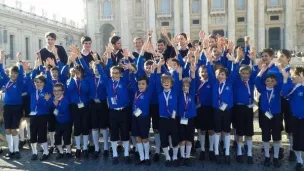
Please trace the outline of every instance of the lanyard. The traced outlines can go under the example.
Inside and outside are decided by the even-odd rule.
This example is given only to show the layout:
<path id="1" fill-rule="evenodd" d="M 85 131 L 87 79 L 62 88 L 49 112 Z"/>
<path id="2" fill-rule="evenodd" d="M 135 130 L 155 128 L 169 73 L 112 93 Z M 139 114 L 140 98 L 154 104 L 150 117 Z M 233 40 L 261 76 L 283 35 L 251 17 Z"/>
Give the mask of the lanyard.
<path id="1" fill-rule="evenodd" d="M 220 98 L 225 86 L 225 81 L 220 89 L 220 83 L 219 86 L 218 91 L 219 95 L 218 96 L 218 101 L 220 105 Z"/>
<path id="2" fill-rule="evenodd" d="M 96 93 L 95 97 L 97 97 L 97 95 L 98 93 L 97 94 L 98 88 L 98 87 L 100 83 L 101 78 L 99 77 L 100 78 L 96 77 L 95 77 L 94 81 L 95 81 Z M 98 78 L 98 81 L 95 80 L 97 80 Z"/>
<path id="3" fill-rule="evenodd" d="M 42 90 L 38 90 L 37 88 L 36 93 L 36 104 L 35 111 L 37 111 L 38 103 L 40 96 L 40 95 L 42 92 Z M 40 92 L 39 93 L 39 91 L 40 91 Z"/>
<path id="4" fill-rule="evenodd" d="M 184 109 L 184 117 L 185 119 L 186 112 L 188 108 L 189 100 L 189 94 L 188 93 L 184 93 L 185 106 Z"/>
<path id="5" fill-rule="evenodd" d="M 169 110 L 169 104 L 168 104 L 171 92 L 171 90 L 169 91 L 167 97 L 165 91 L 163 91 L 163 93 L 166 103 L 166 109 L 169 114 L 172 115 Z"/>
<path id="6" fill-rule="evenodd" d="M 78 80 L 74 79 L 75 81 L 75 85 L 76 83 L 77 90 L 79 97 L 79 102 L 81 102 L 80 92 L 81 88 L 81 80 L 79 83 L 79 87 L 77 81 Z"/>
<path id="7" fill-rule="evenodd" d="M 298 84 L 295 86 L 294 87 L 292 90 L 286 97 L 290 96 L 297 88 L 301 86 L 301 84 Z"/>
<path id="8" fill-rule="evenodd" d="M 113 84 L 112 88 L 116 98 L 117 98 L 117 91 L 116 90 L 119 85 L 119 81 L 118 81 L 116 86 L 114 86 L 114 82 L 113 80 Z"/>
<path id="9" fill-rule="evenodd" d="M 267 92 L 267 96 L 268 104 L 270 105 L 273 94 L 274 90 L 272 88 L 270 95 L 270 97 L 268 91 Z"/>
<path id="10" fill-rule="evenodd" d="M 138 96 L 137 93 L 135 95 L 134 102 L 135 110 L 136 108 L 136 107 L 138 99 L 144 92 L 141 93 L 140 92 Z"/>
<path id="11" fill-rule="evenodd" d="M 4 92 L 10 88 L 15 82 L 9 81 L 6 85 L 4 91 Z"/>
<path id="12" fill-rule="evenodd" d="M 251 104 L 251 100 L 252 102 L 251 97 L 251 92 L 248 81 L 243 81 L 246 87 L 247 87 L 249 99 L 249 104 Z"/>
<path id="13" fill-rule="evenodd" d="M 64 96 L 63 95 L 58 99 L 58 103 L 56 107 L 56 108 L 61 105 L 62 100 Z"/>

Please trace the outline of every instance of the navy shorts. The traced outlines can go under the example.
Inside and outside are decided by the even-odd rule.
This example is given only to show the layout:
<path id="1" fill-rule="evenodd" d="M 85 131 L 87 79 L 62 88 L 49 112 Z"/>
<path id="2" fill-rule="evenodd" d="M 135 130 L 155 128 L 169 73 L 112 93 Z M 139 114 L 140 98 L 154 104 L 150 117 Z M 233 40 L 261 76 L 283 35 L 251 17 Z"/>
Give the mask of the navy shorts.
<path id="1" fill-rule="evenodd" d="M 21 117 L 20 112 L 21 105 L 4 105 L 4 111 L 3 116 L 4 114 L 4 119 L 5 129 L 18 129 L 19 127 Z"/>
<path id="2" fill-rule="evenodd" d="M 141 116 L 137 117 L 133 115 L 132 116 L 132 136 L 139 137 L 142 139 L 147 139 L 149 136 L 150 124 L 150 120 L 149 116 Z"/>
<path id="3" fill-rule="evenodd" d="M 217 133 L 223 132 L 228 133 L 230 133 L 231 129 L 231 121 L 232 119 L 231 110 L 232 109 L 223 111 L 219 109 L 214 109 L 214 113 L 215 127 L 214 131 Z"/>

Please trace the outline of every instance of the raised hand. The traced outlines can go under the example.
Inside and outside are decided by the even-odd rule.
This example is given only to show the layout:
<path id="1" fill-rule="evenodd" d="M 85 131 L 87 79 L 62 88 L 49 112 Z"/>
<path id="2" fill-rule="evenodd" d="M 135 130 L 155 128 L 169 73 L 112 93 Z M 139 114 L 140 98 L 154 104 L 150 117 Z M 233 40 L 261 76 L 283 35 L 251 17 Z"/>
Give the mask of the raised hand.
<path id="1" fill-rule="evenodd" d="M 245 36 L 247 37 L 244 37 L 245 45 L 248 46 L 249 44 L 250 37 L 249 36 Z"/>
<path id="2" fill-rule="evenodd" d="M 120 53 L 122 54 L 124 58 L 128 58 L 129 56 L 129 52 L 127 48 L 123 48 L 122 50 L 124 51 Z"/>
<path id="3" fill-rule="evenodd" d="M 236 60 L 234 56 L 232 54 L 228 53 L 227 54 L 226 56 L 228 59 L 229 60 L 233 62 L 236 62 Z"/>
<path id="4" fill-rule="evenodd" d="M 151 29 L 150 28 L 147 32 L 148 37 L 151 37 L 153 33 L 153 30 Z"/>
<path id="5" fill-rule="evenodd" d="M 208 61 L 211 62 L 213 61 L 212 54 L 211 50 L 208 48 L 209 49 L 205 49 L 204 52 L 205 55 Z"/>
<path id="6" fill-rule="evenodd" d="M 209 44 L 210 40 L 207 38 L 206 37 L 203 41 L 203 48 L 209 48 Z"/>
<path id="7" fill-rule="evenodd" d="M 96 52 L 93 52 L 92 55 L 94 61 L 98 60 L 98 56 Z"/>
<path id="8" fill-rule="evenodd" d="M 205 34 L 204 30 L 202 30 L 199 32 L 199 36 L 200 40 L 204 40 L 205 38 Z"/>
<path id="9" fill-rule="evenodd" d="M 229 52 L 233 52 L 234 46 L 235 45 L 232 41 L 228 41 L 227 48 L 231 51 Z"/>
<path id="10" fill-rule="evenodd" d="M 168 33 L 166 29 L 167 28 L 163 28 L 161 29 L 161 33 L 164 37 L 168 37 Z"/>
<path id="11" fill-rule="evenodd" d="M 51 95 L 47 93 L 47 94 L 44 95 L 44 99 L 47 101 L 49 101 L 49 100 L 51 97 Z"/>
<path id="12" fill-rule="evenodd" d="M 17 61 L 21 61 L 22 55 L 21 51 L 20 53 L 19 51 L 16 56 Z"/>

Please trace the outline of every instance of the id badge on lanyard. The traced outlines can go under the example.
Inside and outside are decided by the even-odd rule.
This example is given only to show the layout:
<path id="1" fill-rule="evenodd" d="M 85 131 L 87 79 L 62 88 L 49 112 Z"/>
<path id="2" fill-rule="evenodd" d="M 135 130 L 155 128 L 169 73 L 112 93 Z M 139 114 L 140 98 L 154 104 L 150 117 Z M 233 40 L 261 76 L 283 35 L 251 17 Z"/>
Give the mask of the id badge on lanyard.
<path id="1" fill-rule="evenodd" d="M 272 88 L 270 95 L 269 94 L 267 90 L 266 94 L 267 96 L 268 108 L 269 108 L 267 112 L 265 113 L 266 117 L 268 117 L 270 119 L 274 118 L 273 117 L 272 113 L 271 112 L 270 106 L 272 97 L 273 97 L 273 93 L 274 91 Z"/>
<path id="2" fill-rule="evenodd" d="M 184 125 L 188 125 L 188 118 L 186 118 L 186 113 L 188 108 L 189 100 L 189 94 L 188 96 L 185 92 L 184 95 L 185 104 L 184 111 L 184 116 L 182 119 L 181 117 L 180 124 Z"/>
<path id="3" fill-rule="evenodd" d="M 219 93 L 218 97 L 218 101 L 220 110 L 225 111 L 225 109 L 226 109 L 228 105 L 227 104 L 222 102 L 222 104 L 220 99 L 222 92 L 223 94 L 223 91 L 225 87 L 225 83 L 224 82 L 222 86 L 221 89 L 219 84 L 218 93 Z"/>
<path id="4" fill-rule="evenodd" d="M 38 90 L 36 90 L 36 100 L 35 111 L 31 111 L 30 114 L 32 116 L 36 115 L 37 114 L 37 110 L 38 102 L 40 97 L 41 91 L 40 94 Z"/>
<path id="5" fill-rule="evenodd" d="M 253 107 L 252 100 L 251 92 L 250 87 L 248 81 L 244 81 L 244 83 L 247 89 L 248 93 L 249 101 L 249 105 L 246 105 L 250 108 L 252 108 Z"/>
<path id="6" fill-rule="evenodd" d="M 117 95 L 117 88 L 119 85 L 119 81 L 118 81 L 116 86 L 114 86 L 114 80 L 113 83 L 112 88 L 114 93 L 114 97 L 111 98 L 111 101 L 113 105 L 117 105 L 118 96 Z"/>
<path id="7" fill-rule="evenodd" d="M 100 83 L 100 80 L 101 78 L 94 77 L 96 78 L 94 79 L 95 81 L 96 90 L 95 99 L 94 98 L 95 103 L 100 103 L 100 100 L 98 98 L 98 87 Z M 97 83 L 96 80 L 96 79 L 98 79 Z"/>
<path id="8" fill-rule="evenodd" d="M 5 92 L 16 82 L 13 82 L 9 81 L 6 85 L 4 91 Z"/>
<path id="9" fill-rule="evenodd" d="M 79 98 L 79 103 L 77 104 L 79 109 L 84 107 L 84 104 L 81 100 L 81 95 L 80 97 L 81 93 L 80 95 L 81 87 L 81 82 L 79 83 L 79 87 L 76 79 L 75 82 L 76 85 Z"/>
<path id="10" fill-rule="evenodd" d="M 171 115 L 171 113 L 169 110 L 169 103 L 168 105 L 170 96 L 171 92 L 171 89 L 168 93 L 167 97 L 165 92 L 163 92 L 163 93 L 166 103 L 166 109 L 167 111 L 171 116 L 171 118 L 175 119 L 176 113 L 174 109 Z"/>
<path id="11" fill-rule="evenodd" d="M 135 94 L 134 103 L 134 110 L 135 108 L 134 114 L 137 118 L 139 116 L 143 113 L 142 112 L 138 107 L 137 109 L 137 102 L 139 98 L 143 93 L 144 92 L 138 94 L 140 95 L 137 95 L 137 93 Z"/>
<path id="12" fill-rule="evenodd" d="M 199 98 L 200 94 L 200 90 L 204 85 L 207 81 L 201 81 L 201 83 L 197 90 L 197 94 L 196 99 L 197 97 L 197 103 L 196 108 L 199 109 L 197 108 L 201 107 L 200 101 Z"/>

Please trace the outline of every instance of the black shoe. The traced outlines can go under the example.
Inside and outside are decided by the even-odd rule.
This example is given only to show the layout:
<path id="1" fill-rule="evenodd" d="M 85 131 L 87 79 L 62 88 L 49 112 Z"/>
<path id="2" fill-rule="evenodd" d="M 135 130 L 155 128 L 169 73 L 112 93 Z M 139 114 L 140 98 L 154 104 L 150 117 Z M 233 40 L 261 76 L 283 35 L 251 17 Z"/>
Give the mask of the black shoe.
<path id="1" fill-rule="evenodd" d="M 107 157 L 105 158 L 109 157 L 109 151 L 108 150 L 104 150 L 103 153 L 103 157 Z"/>
<path id="2" fill-rule="evenodd" d="M 297 163 L 295 167 L 295 170 L 298 171 L 302 171 L 302 168 L 303 164 L 299 163 Z"/>
<path id="3" fill-rule="evenodd" d="M 124 163 L 126 164 L 130 164 L 131 162 L 131 158 L 129 156 L 125 156 L 124 159 Z"/>
<path id="4" fill-rule="evenodd" d="M 89 154 L 88 150 L 83 150 L 82 153 L 83 151 L 83 155 L 85 159 L 88 159 L 89 158 Z"/>
<path id="5" fill-rule="evenodd" d="M 0 149 L 0 154 L 4 153 L 3 152 L 3 149 L 1 147 Z"/>
<path id="6" fill-rule="evenodd" d="M 191 162 L 189 158 L 186 158 L 184 163 L 186 167 L 187 166 L 190 167 L 191 166 Z"/>
<path id="7" fill-rule="evenodd" d="M 233 143 L 233 149 L 237 149 L 237 142 L 235 140 Z"/>
<path id="8" fill-rule="evenodd" d="M 23 147 L 26 143 L 26 141 L 20 141 L 19 144 L 19 148 L 20 150 L 24 148 Z"/>
<path id="9" fill-rule="evenodd" d="M 200 154 L 199 159 L 200 161 L 204 161 L 205 159 L 205 151 L 201 151 Z"/>
<path id="10" fill-rule="evenodd" d="M 64 154 L 62 153 L 57 153 L 56 160 L 62 159 L 64 156 Z"/>
<path id="11" fill-rule="evenodd" d="M 180 166 L 184 166 L 185 164 L 185 158 L 183 158 L 181 157 L 179 161 Z"/>
<path id="12" fill-rule="evenodd" d="M 66 153 L 66 157 L 68 158 L 72 158 L 73 157 L 71 153 Z"/>
<path id="13" fill-rule="evenodd" d="M 79 150 L 78 148 L 75 153 L 75 158 L 80 158 L 81 152 L 80 148 Z"/>
<path id="14" fill-rule="evenodd" d="M 249 165 L 253 164 L 253 157 L 252 156 L 248 156 L 247 159 L 247 164 L 251 164 Z"/>
<path id="15" fill-rule="evenodd" d="M 224 141 L 220 141 L 220 149 L 224 150 Z"/>
<path id="16" fill-rule="evenodd" d="M 41 158 L 40 157 L 40 161 L 44 161 L 48 159 L 49 157 L 49 155 L 43 154 Z"/>
<path id="17" fill-rule="evenodd" d="M 264 164 L 265 167 L 270 167 L 270 158 L 269 157 L 265 157 Z"/>
<path id="18" fill-rule="evenodd" d="M 158 153 L 155 153 L 153 157 L 153 161 L 156 162 L 160 161 L 159 160 L 159 156 L 160 157 Z"/>
<path id="19" fill-rule="evenodd" d="M 221 164 L 221 160 L 219 155 L 215 155 L 215 159 L 214 157 L 216 163 L 219 164 Z"/>
<path id="20" fill-rule="evenodd" d="M 96 151 L 95 151 L 93 155 L 93 158 L 96 159 L 99 157 L 100 152 Z"/>
<path id="21" fill-rule="evenodd" d="M 136 150 L 136 147 L 134 146 L 130 149 L 129 153 L 131 154 L 135 154 Z"/>
<path id="22" fill-rule="evenodd" d="M 177 160 L 173 160 L 173 166 L 175 167 L 179 167 L 179 161 Z"/>
<path id="23" fill-rule="evenodd" d="M 283 159 L 284 157 L 284 148 L 280 148 L 279 151 L 279 160 Z"/>
<path id="24" fill-rule="evenodd" d="M 195 148 L 191 148 L 191 154 L 193 157 L 196 153 L 196 149 Z M 180 151 L 178 149 L 178 153 L 180 154 Z M 181 155 L 179 155 L 177 155 L 179 156 Z"/>
<path id="25" fill-rule="evenodd" d="M 289 161 L 296 161 L 296 156 L 294 151 L 292 150 L 290 150 L 289 156 L 288 160 L 289 158 Z"/>
<path id="26" fill-rule="evenodd" d="M 122 145 L 118 145 L 117 148 L 117 152 L 120 153 L 123 151 L 123 146 Z"/>
<path id="27" fill-rule="evenodd" d="M 20 153 L 18 152 L 14 152 L 14 158 L 16 159 L 20 159 Z"/>
<path id="28" fill-rule="evenodd" d="M 195 143 L 195 148 L 200 148 L 201 147 L 200 142 L 198 139 Z"/>
<path id="29" fill-rule="evenodd" d="M 209 151 L 209 159 L 210 161 L 214 161 L 215 159 L 215 155 L 214 151 Z"/>
<path id="30" fill-rule="evenodd" d="M 31 149 L 31 144 L 30 140 L 28 140 L 26 141 L 29 148 Z"/>
<path id="31" fill-rule="evenodd" d="M 230 164 L 230 156 L 229 155 L 225 155 L 225 162 L 226 164 Z"/>
<path id="32" fill-rule="evenodd" d="M 49 154 L 53 154 L 55 148 L 53 147 L 51 147 L 47 150 L 49 150 Z"/>
<path id="33" fill-rule="evenodd" d="M 136 159 L 139 159 L 140 157 L 139 152 L 135 152 L 134 156 L 135 156 Z"/>
<path id="34" fill-rule="evenodd" d="M 113 157 L 112 162 L 113 165 L 117 165 L 118 163 L 118 157 Z"/>
<path id="35" fill-rule="evenodd" d="M 10 159 L 14 156 L 14 153 L 12 152 L 8 152 L 5 156 L 5 158 Z"/>
<path id="36" fill-rule="evenodd" d="M 236 162 L 239 163 L 243 163 L 243 156 L 242 155 L 238 155 L 237 157 L 236 155 Z"/>
<path id="37" fill-rule="evenodd" d="M 31 158 L 32 162 L 33 161 L 38 159 L 38 155 L 37 154 L 33 154 Z"/>
<path id="38" fill-rule="evenodd" d="M 171 167 L 171 165 L 172 165 L 170 160 L 166 160 L 165 163 L 165 167 Z"/>
<path id="39" fill-rule="evenodd" d="M 140 161 L 142 160 L 137 160 L 135 163 L 135 165 L 141 165 L 145 164 L 145 160 Z"/>
<path id="40" fill-rule="evenodd" d="M 146 159 L 145 161 L 145 165 L 150 166 L 151 164 L 151 163 L 150 159 Z"/>
<path id="41" fill-rule="evenodd" d="M 95 146 L 93 145 L 88 145 L 88 153 L 92 153 L 95 152 Z"/>
<path id="42" fill-rule="evenodd" d="M 279 159 L 275 158 L 273 160 L 273 164 L 275 168 L 280 168 L 281 167 L 281 163 L 280 163 Z"/>

